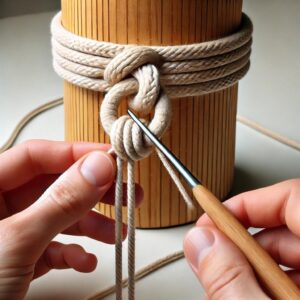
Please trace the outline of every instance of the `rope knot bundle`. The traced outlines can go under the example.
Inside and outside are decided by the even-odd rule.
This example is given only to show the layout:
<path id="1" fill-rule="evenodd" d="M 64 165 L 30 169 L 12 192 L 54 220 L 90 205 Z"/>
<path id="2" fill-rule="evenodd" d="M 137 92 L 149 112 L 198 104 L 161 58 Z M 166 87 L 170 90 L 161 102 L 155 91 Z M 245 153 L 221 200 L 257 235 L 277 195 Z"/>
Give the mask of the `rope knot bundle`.
<path id="1" fill-rule="evenodd" d="M 119 157 L 125 160 L 138 160 L 143 158 L 150 154 L 150 144 L 148 140 L 143 138 L 142 130 L 126 115 L 118 118 L 118 107 L 122 98 L 135 94 L 134 98 L 129 102 L 129 107 L 137 112 L 141 114 L 149 114 L 153 109 L 155 110 L 153 119 L 148 126 L 160 137 L 168 126 L 170 121 L 170 101 L 166 95 L 160 87 L 160 83 L 159 72 L 156 66 L 160 64 L 161 59 L 157 52 L 152 49 L 145 47 L 133 47 L 126 49 L 115 56 L 106 67 L 104 71 L 104 78 L 111 87 L 108 93 L 106 94 L 101 107 L 100 115 L 104 129 L 110 135 L 113 148 Z M 136 79 L 135 81 L 126 79 L 130 74 Z"/>
<path id="2" fill-rule="evenodd" d="M 105 69 L 103 78 L 111 87 L 105 96 L 101 106 L 100 116 L 104 129 L 110 136 L 113 148 L 117 155 L 124 160 L 138 160 L 144 158 L 150 154 L 150 143 L 144 136 L 140 128 L 126 115 L 118 118 L 118 108 L 121 101 L 125 97 L 135 94 L 132 100 L 129 101 L 129 107 L 142 115 L 149 114 L 154 108 L 154 116 L 149 125 L 150 129 L 158 136 L 161 136 L 168 126 L 170 121 L 170 101 L 160 86 L 160 79 L 159 72 L 157 68 L 161 63 L 161 59 L 155 50 L 145 47 L 132 47 L 124 50 L 115 56 L 109 63 Z M 123 79 L 131 75 L 137 80 Z"/>

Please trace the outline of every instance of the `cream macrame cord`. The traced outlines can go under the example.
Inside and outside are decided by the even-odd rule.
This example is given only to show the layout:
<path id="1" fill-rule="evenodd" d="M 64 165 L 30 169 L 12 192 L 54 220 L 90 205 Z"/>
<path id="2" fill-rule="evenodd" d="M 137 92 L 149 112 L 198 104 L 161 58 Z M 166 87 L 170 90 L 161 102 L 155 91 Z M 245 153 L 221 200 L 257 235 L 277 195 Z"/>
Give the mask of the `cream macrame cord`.
<path id="1" fill-rule="evenodd" d="M 97 41 L 78 36 L 66 30 L 61 23 L 61 12 L 53 18 L 51 26 L 52 38 L 53 67 L 62 78 L 79 87 L 105 93 L 100 112 L 100 117 L 103 128 L 110 137 L 113 150 L 117 156 L 117 173 L 115 197 L 116 232 L 116 299 L 121 300 L 123 283 L 122 272 L 122 196 L 123 166 L 127 161 L 128 243 L 128 299 L 133 300 L 135 296 L 135 213 L 134 162 L 149 156 L 152 150 L 151 142 L 145 137 L 140 129 L 128 115 L 118 117 L 118 107 L 125 97 L 132 97 L 128 103 L 128 107 L 143 117 L 154 111 L 153 118 L 147 126 L 156 136 L 161 137 L 168 127 L 171 119 L 171 105 L 170 98 L 180 97 L 197 96 L 229 87 L 235 83 L 247 73 L 250 64 L 249 60 L 252 40 L 252 24 L 249 18 L 243 13 L 240 29 L 231 35 L 217 40 L 196 44 L 172 46 L 151 46 L 123 45 Z M 178 188 L 190 210 L 194 205 L 193 201 L 185 190 L 176 173 L 162 153 L 158 152 L 158 156 Z"/>
<path id="2" fill-rule="evenodd" d="M 172 46 L 151 46 L 123 45 L 93 40 L 75 35 L 64 28 L 61 23 L 61 12 L 54 17 L 51 25 L 53 52 L 54 59 L 53 64 L 56 71 L 62 78 L 78 86 L 100 92 L 106 92 L 112 87 L 103 77 L 106 69 L 111 69 L 112 65 L 118 67 L 117 62 L 127 62 L 121 65 L 126 66 L 122 71 L 122 66 L 116 69 L 121 75 L 124 70 L 128 75 L 139 66 L 148 63 L 153 64 L 153 60 L 159 59 L 161 63 L 160 71 L 161 75 L 161 81 L 168 96 L 173 97 L 196 96 L 225 88 L 233 84 L 243 77 L 249 68 L 249 57 L 251 49 L 252 24 L 249 18 L 243 14 L 240 30 L 229 36 L 217 40 L 196 44 Z M 144 64 L 131 58 L 135 51 L 144 56 Z M 144 53 L 148 51 L 148 56 Z"/>

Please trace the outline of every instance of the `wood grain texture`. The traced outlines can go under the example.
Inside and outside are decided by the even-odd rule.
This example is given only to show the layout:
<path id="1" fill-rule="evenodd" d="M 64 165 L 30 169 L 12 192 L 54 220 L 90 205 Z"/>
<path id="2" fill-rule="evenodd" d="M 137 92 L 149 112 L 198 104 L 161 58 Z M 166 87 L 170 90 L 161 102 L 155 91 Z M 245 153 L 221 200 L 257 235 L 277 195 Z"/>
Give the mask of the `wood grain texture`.
<path id="1" fill-rule="evenodd" d="M 62 0 L 62 17 L 63 25 L 70 31 L 82 36 L 104 41 L 151 45 L 166 45 L 183 44 L 206 41 L 224 36 L 236 30 L 240 24 L 241 16 L 242 0 L 82 0 Z M 172 99 L 172 106 L 173 116 L 170 128 L 164 136 L 163 141 L 204 184 L 222 199 L 229 193 L 233 181 L 235 146 L 235 129 L 237 98 L 237 84 L 225 90 L 199 97 Z M 136 213 L 137 226 L 142 228 L 171 226 L 191 222 L 197 219 L 203 211 L 199 208 L 194 211 L 188 211 L 175 186 L 154 153 L 148 158 L 137 163 L 136 170 L 136 180 L 144 187 L 144 201 L 140 209 Z M 99 122 L 99 109 L 103 98 L 103 94 L 86 90 L 65 82 L 64 86 L 65 118 L 65 139 L 71 141 L 79 141 L 110 142 Z M 99 209 L 107 215 L 113 217 L 114 212 L 113 208 L 106 205 L 99 205 Z M 120 115 L 125 114 L 127 106 L 125 99 L 119 109 Z"/>
<path id="2" fill-rule="evenodd" d="M 204 187 L 199 185 L 193 189 L 193 193 L 196 199 L 201 206 L 218 228 L 237 245 L 244 254 L 256 272 L 263 284 L 272 296 L 272 299 L 279 299 L 284 300 L 288 299 L 293 300 L 300 299 L 300 292 L 298 288 L 295 284 L 262 247 L 258 243 L 244 227 L 212 193 Z"/>

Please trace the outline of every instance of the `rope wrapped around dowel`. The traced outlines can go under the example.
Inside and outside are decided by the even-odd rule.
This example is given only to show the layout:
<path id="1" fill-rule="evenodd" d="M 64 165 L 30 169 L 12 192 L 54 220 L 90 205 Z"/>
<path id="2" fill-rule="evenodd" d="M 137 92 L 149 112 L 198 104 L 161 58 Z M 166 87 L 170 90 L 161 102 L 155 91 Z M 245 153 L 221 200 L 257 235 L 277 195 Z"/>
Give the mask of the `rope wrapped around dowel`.
<path id="1" fill-rule="evenodd" d="M 93 40 L 78 36 L 64 29 L 61 23 L 61 14 L 59 13 L 54 18 L 51 25 L 54 65 L 56 72 L 64 79 L 78 86 L 100 92 L 107 92 L 112 86 L 103 78 L 105 69 L 119 56 L 125 58 L 124 53 L 128 48 L 137 49 L 142 48 L 151 49 L 160 57 L 162 64 L 160 68 L 161 83 L 170 98 L 189 96 L 196 96 L 225 88 L 232 85 L 245 75 L 249 67 L 249 58 L 251 49 L 252 37 L 252 24 L 249 18 L 243 13 L 240 30 L 231 35 L 217 40 L 195 44 L 172 46 L 153 46 L 123 45 Z M 151 64 L 151 58 L 146 61 Z"/>
<path id="2" fill-rule="evenodd" d="M 100 117 L 103 128 L 110 137 L 113 149 L 117 156 L 117 173 L 115 197 L 116 225 L 116 299 L 122 299 L 122 178 L 124 161 L 127 161 L 127 168 L 128 234 L 128 299 L 133 300 L 135 293 L 134 281 L 135 271 L 135 222 L 134 161 L 147 157 L 151 152 L 151 143 L 143 134 L 137 125 L 126 115 L 118 117 L 118 106 L 124 97 L 132 97 L 128 104 L 130 108 L 137 112 L 142 116 L 154 111 L 154 115 L 148 126 L 151 131 L 160 138 L 167 129 L 171 119 L 171 104 L 169 98 L 197 96 L 229 87 L 234 84 L 245 75 L 249 68 L 249 61 L 252 39 L 252 24 L 249 18 L 243 13 L 240 29 L 231 35 L 217 40 L 196 44 L 172 46 L 155 46 L 123 45 L 93 40 L 78 36 L 66 30 L 61 23 L 61 12 L 53 18 L 51 26 L 52 38 L 53 65 L 55 70 L 62 78 L 80 87 L 106 93 L 101 106 Z M 173 169 L 163 155 L 158 152 L 159 157 L 180 191 L 189 209 L 193 207 L 193 203 Z"/>

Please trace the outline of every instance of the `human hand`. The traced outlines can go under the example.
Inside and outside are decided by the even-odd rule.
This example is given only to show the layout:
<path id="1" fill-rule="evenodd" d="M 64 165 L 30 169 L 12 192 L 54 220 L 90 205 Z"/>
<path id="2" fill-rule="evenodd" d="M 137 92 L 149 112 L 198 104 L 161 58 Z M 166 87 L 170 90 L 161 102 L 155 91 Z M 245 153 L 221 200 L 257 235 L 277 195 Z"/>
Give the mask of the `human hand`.
<path id="1" fill-rule="evenodd" d="M 300 287 L 300 217 L 300 179 L 290 180 L 268 187 L 240 194 L 228 200 L 224 203 L 246 228 L 255 227 L 264 229 L 255 235 L 256 240 L 267 250 L 277 263 L 291 269 L 286 272 L 296 284 Z M 198 221 L 195 227 L 189 231 L 184 242 L 184 249 L 186 257 L 194 272 L 201 282 L 207 295 L 204 299 L 270 299 L 260 286 L 251 267 L 243 254 L 228 238 L 217 229 L 207 215 L 203 215 Z"/>
<path id="2" fill-rule="evenodd" d="M 106 152 L 111 146 L 91 143 L 77 143 L 55 142 L 36 140 L 21 144 L 7 151 L 0 155 L 0 299 L 23 299 L 32 279 L 39 277 L 52 269 L 61 269 L 72 268 L 81 272 L 91 272 L 96 268 L 97 260 L 93 254 L 86 253 L 82 247 L 74 244 L 66 245 L 51 240 L 59 233 L 75 235 L 83 235 L 107 243 L 114 243 L 114 221 L 96 212 L 91 210 L 98 201 L 109 204 L 113 204 L 115 168 L 115 160 Z M 136 187 L 136 198 L 139 203 L 142 197 L 142 188 Z M 127 226 L 123 225 L 124 238 Z"/>

